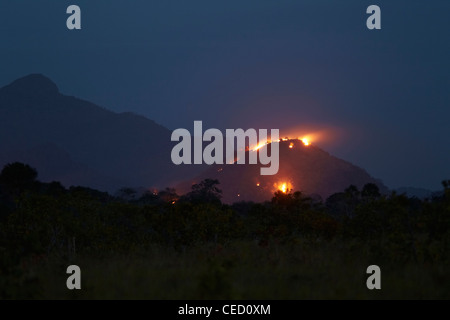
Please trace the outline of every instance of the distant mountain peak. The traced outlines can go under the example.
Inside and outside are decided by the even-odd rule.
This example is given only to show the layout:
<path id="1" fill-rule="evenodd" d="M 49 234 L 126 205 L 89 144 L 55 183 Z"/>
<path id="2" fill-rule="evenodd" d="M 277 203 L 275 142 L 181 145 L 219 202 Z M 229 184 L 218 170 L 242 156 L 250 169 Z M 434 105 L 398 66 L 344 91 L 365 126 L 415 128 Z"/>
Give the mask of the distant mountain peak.
<path id="1" fill-rule="evenodd" d="M 41 74 L 31 74 L 24 77 L 18 79 L 1 89 L 13 93 L 30 96 L 42 96 L 55 95 L 59 93 L 59 90 L 57 86 L 52 80 L 45 76 Z"/>

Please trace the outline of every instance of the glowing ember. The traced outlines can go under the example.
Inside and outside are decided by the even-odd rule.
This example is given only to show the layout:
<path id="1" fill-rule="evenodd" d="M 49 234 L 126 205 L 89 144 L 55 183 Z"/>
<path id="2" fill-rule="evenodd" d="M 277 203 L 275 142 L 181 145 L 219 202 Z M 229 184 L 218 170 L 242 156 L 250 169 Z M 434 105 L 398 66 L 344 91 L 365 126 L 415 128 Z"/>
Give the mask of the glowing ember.
<path id="1" fill-rule="evenodd" d="M 291 149 L 294 147 L 294 143 L 292 141 L 289 146 L 290 150 Z"/>
<path id="2" fill-rule="evenodd" d="M 253 151 L 259 150 L 261 148 L 267 144 L 265 143 L 260 143 L 255 147 L 254 146 Z"/>
<path id="3" fill-rule="evenodd" d="M 283 192 L 283 193 L 287 193 L 291 191 L 292 189 L 292 184 L 288 182 L 279 182 L 281 183 L 276 184 L 278 183 L 274 184 L 276 190 Z"/>
<path id="4" fill-rule="evenodd" d="M 271 143 L 271 140 L 269 139 L 265 140 L 267 141 L 261 142 L 256 146 L 252 148 L 252 151 L 256 151 L 265 146 L 266 145 Z"/>
<path id="5" fill-rule="evenodd" d="M 256 186 L 259 187 L 260 185 L 260 183 L 257 183 Z"/>
<path id="6" fill-rule="evenodd" d="M 305 146 L 309 146 L 310 144 L 310 142 L 308 138 L 300 138 L 302 139 L 298 139 L 302 141 Z"/>

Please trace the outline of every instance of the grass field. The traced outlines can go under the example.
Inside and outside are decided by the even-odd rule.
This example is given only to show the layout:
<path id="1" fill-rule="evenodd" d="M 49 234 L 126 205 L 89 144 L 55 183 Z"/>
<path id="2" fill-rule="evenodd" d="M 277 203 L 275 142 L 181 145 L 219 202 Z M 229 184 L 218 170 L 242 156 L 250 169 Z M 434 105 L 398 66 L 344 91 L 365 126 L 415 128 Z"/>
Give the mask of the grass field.
<path id="1" fill-rule="evenodd" d="M 222 246 L 210 245 L 196 246 L 177 251 L 156 246 L 146 252 L 132 253 L 128 255 L 110 256 L 106 253 L 100 257 L 84 256 L 76 258 L 71 262 L 80 266 L 82 274 L 82 290 L 70 290 L 66 289 L 66 269 L 69 263 L 55 258 L 43 261 L 29 271 L 27 277 L 34 280 L 23 282 L 29 284 L 25 291 L 30 289 L 29 283 L 34 283 L 35 298 L 50 299 L 446 299 L 450 298 L 450 272 L 442 266 L 409 263 L 400 265 L 386 262 L 369 261 L 361 251 L 359 259 L 353 259 L 355 253 L 343 250 L 342 246 L 336 243 L 301 243 L 289 245 L 279 245 L 272 242 L 264 248 L 252 242 L 237 242 Z M 371 264 L 378 264 L 381 269 L 382 290 L 369 290 L 366 286 L 366 268 Z"/>

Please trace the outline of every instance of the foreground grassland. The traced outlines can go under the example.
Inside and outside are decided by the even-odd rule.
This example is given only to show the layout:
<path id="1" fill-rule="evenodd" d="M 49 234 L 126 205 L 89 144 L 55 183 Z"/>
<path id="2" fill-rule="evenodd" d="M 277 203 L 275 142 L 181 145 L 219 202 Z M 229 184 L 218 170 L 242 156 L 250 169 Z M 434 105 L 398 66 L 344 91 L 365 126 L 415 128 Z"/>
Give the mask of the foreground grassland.
<path id="1" fill-rule="evenodd" d="M 17 288 L 17 294 L 22 297 L 48 299 L 450 299 L 450 274 L 448 267 L 423 263 L 390 263 L 386 261 L 373 261 L 360 252 L 354 252 L 338 243 L 299 243 L 288 245 L 271 243 L 264 247 L 252 242 L 235 242 L 224 246 L 210 245 L 191 247 L 181 251 L 156 246 L 146 252 L 118 255 L 104 253 L 101 257 L 76 257 L 71 263 L 79 265 L 82 271 L 82 290 L 67 290 L 65 270 L 70 263 L 61 259 L 50 259 L 39 263 L 22 276 L 24 280 Z M 371 264 L 378 264 L 382 271 L 382 290 L 368 290 L 366 286 L 366 267 Z"/>
<path id="2" fill-rule="evenodd" d="M 191 193 L 180 197 L 171 189 L 135 197 L 132 189 L 124 189 L 121 195 L 114 196 L 84 187 L 63 188 L 58 182 L 48 184 L 37 182 L 35 170 L 21 164 L 12 164 L 0 173 L 0 299 L 289 299 L 450 299 L 450 181 L 443 181 L 444 190 L 430 199 L 423 200 L 395 194 L 381 195 L 376 185 L 367 184 L 361 191 L 353 186 L 324 200 L 306 196 L 299 192 L 277 192 L 271 200 L 264 203 L 238 203 L 230 205 L 221 203 L 217 180 L 206 180 L 194 186 Z M 78 265 L 81 269 L 81 290 L 68 290 L 66 286 L 68 265 Z M 368 290 L 366 268 L 377 264 L 381 269 L 381 290 Z"/>

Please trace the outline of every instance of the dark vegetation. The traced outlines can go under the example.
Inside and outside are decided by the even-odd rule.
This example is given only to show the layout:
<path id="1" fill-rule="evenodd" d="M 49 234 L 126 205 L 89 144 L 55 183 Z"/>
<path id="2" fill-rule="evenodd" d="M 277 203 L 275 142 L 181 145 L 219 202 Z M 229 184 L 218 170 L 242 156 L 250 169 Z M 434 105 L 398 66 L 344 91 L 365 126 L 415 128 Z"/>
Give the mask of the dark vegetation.
<path id="1" fill-rule="evenodd" d="M 361 191 L 353 186 L 331 196 L 325 201 L 308 197 L 300 192 L 276 193 L 270 202 L 260 203 L 243 202 L 227 205 L 221 203 L 220 181 L 207 179 L 193 186 L 190 193 L 180 197 L 173 188 L 137 196 L 136 190 L 124 188 L 115 196 L 84 187 L 65 188 L 58 182 L 42 183 L 37 180 L 37 171 L 25 164 L 13 163 L 4 167 L 0 175 L 0 297 L 5 299 L 20 298 L 192 298 L 270 298 L 274 299 L 329 298 L 450 298 L 450 275 L 448 271 L 450 246 L 450 181 L 443 181 L 443 193 L 430 199 L 422 200 L 399 194 L 381 195 L 376 184 L 367 184 Z M 65 285 L 66 269 L 69 264 L 78 264 L 82 270 L 82 291 L 68 291 Z M 382 291 L 370 291 L 365 287 L 366 269 L 372 263 L 382 268 Z"/>

